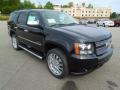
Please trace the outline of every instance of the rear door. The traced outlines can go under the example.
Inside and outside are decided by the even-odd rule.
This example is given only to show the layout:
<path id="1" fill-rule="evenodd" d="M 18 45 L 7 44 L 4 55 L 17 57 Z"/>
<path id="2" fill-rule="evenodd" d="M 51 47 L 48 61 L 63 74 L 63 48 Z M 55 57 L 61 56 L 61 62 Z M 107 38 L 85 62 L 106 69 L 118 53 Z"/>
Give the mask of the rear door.
<path id="1" fill-rule="evenodd" d="M 8 28 L 9 32 L 11 29 L 12 31 L 16 30 L 16 24 L 18 16 L 18 12 L 14 12 L 10 14 L 10 17 L 7 23 L 8 24 Z M 10 35 L 10 32 L 9 33 Z"/>
<path id="2" fill-rule="evenodd" d="M 25 40 L 25 38 L 27 34 L 25 31 L 26 30 L 26 26 L 27 14 L 29 14 L 25 11 L 21 11 L 23 12 L 20 12 L 18 17 L 16 29 L 16 34 L 19 41 L 20 42 L 23 44 L 29 44 L 29 42 Z"/>

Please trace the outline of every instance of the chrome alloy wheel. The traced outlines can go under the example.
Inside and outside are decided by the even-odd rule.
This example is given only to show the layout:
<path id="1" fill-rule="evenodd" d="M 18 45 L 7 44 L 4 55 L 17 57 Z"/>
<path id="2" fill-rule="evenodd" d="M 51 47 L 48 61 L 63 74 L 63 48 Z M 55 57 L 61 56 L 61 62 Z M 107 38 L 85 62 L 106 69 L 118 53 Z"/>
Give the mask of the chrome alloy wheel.
<path id="1" fill-rule="evenodd" d="M 48 66 L 51 72 L 56 75 L 61 75 L 63 72 L 63 62 L 61 58 L 56 54 L 54 53 L 52 53 L 48 55 Z"/>
<path id="2" fill-rule="evenodd" d="M 17 49 L 18 45 L 17 47 L 17 41 L 15 36 L 12 36 L 12 44 L 13 48 Z"/>

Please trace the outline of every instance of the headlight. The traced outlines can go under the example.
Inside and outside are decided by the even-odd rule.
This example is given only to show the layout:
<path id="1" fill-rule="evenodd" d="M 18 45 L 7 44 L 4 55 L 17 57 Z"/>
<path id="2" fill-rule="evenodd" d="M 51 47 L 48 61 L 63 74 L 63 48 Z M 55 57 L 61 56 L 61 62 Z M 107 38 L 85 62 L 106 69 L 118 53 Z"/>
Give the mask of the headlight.
<path id="1" fill-rule="evenodd" d="M 75 45 L 75 53 L 78 54 L 84 55 L 89 54 L 93 54 L 94 50 L 94 48 L 93 44 L 87 44 L 79 43 L 75 43 L 74 47 Z"/>

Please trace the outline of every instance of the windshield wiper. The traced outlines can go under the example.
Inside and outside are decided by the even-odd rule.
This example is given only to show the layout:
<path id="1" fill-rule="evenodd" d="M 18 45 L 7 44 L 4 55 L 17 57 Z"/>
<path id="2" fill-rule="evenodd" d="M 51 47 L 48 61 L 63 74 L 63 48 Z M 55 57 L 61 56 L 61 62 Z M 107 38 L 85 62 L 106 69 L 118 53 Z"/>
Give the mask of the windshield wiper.
<path id="1" fill-rule="evenodd" d="M 63 26 L 68 24 L 54 24 L 49 27 L 58 26 Z"/>
<path id="2" fill-rule="evenodd" d="M 67 25 L 65 26 L 72 25 L 79 25 L 76 23 L 71 23 L 67 24 L 54 24 L 49 27 L 58 26 L 64 26 Z"/>
<path id="3" fill-rule="evenodd" d="M 67 24 L 70 25 L 79 25 L 76 23 L 69 23 L 71 24 Z"/>

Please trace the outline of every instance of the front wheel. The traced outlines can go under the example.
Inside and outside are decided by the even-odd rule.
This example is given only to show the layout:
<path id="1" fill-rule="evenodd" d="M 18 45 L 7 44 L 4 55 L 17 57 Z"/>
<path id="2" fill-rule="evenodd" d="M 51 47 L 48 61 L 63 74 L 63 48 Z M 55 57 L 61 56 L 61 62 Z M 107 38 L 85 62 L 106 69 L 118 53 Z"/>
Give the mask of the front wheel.
<path id="1" fill-rule="evenodd" d="M 48 50 L 47 57 L 47 65 L 49 70 L 51 74 L 57 78 L 61 79 L 68 75 L 68 71 L 69 73 L 68 69 L 68 65 L 66 55 L 64 54 L 65 53 L 60 50 L 60 49 L 54 48 L 56 49 L 53 49 L 49 51 Z"/>
<path id="2" fill-rule="evenodd" d="M 97 27 L 99 27 L 99 24 L 97 22 Z"/>
<path id="3" fill-rule="evenodd" d="M 17 50 L 18 50 L 21 48 L 17 45 L 19 45 L 18 42 L 18 41 L 15 35 L 12 35 L 11 38 L 12 43 L 12 47 Z"/>

